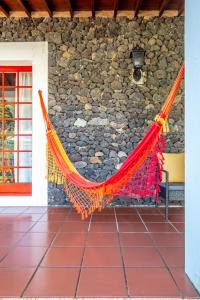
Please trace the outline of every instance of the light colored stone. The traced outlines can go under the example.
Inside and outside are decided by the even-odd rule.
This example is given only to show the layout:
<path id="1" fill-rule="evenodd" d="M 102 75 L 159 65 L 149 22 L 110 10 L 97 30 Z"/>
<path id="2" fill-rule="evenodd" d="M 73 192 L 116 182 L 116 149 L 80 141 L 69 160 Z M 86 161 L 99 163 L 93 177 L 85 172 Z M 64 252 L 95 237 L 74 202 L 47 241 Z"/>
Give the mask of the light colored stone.
<path id="1" fill-rule="evenodd" d="M 91 119 L 88 123 L 89 125 L 98 126 L 105 126 L 109 124 L 109 123 L 108 119 L 103 119 L 99 117 Z"/>
<path id="2" fill-rule="evenodd" d="M 121 151 L 120 152 L 119 150 L 118 155 L 119 158 L 126 157 L 127 155 L 125 152 Z"/>
<path id="3" fill-rule="evenodd" d="M 103 152 L 98 151 L 98 152 L 95 153 L 95 156 L 98 157 L 102 157 L 104 155 Z"/>
<path id="4" fill-rule="evenodd" d="M 111 150 L 109 154 L 109 157 L 112 158 L 116 158 L 117 156 L 117 155 L 116 151 L 112 150 Z"/>
<path id="5" fill-rule="evenodd" d="M 80 168 L 78 169 L 82 168 L 85 168 L 87 165 L 87 163 L 83 161 L 79 161 L 74 163 L 75 168 Z"/>
<path id="6" fill-rule="evenodd" d="M 75 121 L 74 126 L 79 127 L 85 127 L 87 123 L 88 122 L 83 119 L 79 118 Z"/>
<path id="7" fill-rule="evenodd" d="M 98 157 L 94 156 L 92 157 L 90 157 L 90 162 L 93 164 L 101 164 L 102 163 L 100 159 Z"/>
<path id="8" fill-rule="evenodd" d="M 92 109 L 92 105 L 90 103 L 86 103 L 84 107 L 86 111 L 87 110 L 91 110 Z"/>
<path id="9" fill-rule="evenodd" d="M 118 170 L 119 170 L 122 165 L 122 163 L 118 164 L 114 167 Z"/>
<path id="10" fill-rule="evenodd" d="M 88 98 L 85 96 L 83 96 L 77 95 L 77 99 L 82 103 L 87 103 L 88 102 Z"/>
<path id="11" fill-rule="evenodd" d="M 69 133 L 69 138 L 73 138 L 72 139 L 76 137 L 76 133 Z"/>

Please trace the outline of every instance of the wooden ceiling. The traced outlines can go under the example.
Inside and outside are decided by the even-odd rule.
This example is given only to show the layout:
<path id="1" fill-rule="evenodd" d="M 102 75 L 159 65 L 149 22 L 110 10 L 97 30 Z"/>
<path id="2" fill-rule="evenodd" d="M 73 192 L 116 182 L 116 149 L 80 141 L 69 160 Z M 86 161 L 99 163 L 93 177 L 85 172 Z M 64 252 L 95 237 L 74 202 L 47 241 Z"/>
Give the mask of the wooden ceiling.
<path id="1" fill-rule="evenodd" d="M 147 17 L 154 16 L 181 16 L 184 12 L 184 0 L 0 0 L 0 17 L 72 17 L 97 17 L 95 16 L 110 17 L 125 16 L 132 17 L 143 16 Z"/>

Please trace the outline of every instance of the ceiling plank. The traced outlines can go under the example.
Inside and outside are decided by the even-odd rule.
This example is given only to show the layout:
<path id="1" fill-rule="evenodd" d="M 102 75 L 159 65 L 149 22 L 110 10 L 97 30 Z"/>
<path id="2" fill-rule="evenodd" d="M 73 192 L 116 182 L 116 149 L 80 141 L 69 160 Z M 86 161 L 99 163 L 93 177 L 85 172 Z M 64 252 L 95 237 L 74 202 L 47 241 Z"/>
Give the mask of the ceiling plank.
<path id="1" fill-rule="evenodd" d="M 116 18 L 118 10 L 119 0 L 115 0 L 114 3 L 114 8 L 113 17 Z"/>
<path id="2" fill-rule="evenodd" d="M 94 1 L 96 0 L 91 0 L 91 6 L 92 18 L 95 18 L 95 2 Z"/>
<path id="3" fill-rule="evenodd" d="M 9 17 L 9 12 L 3 5 L 2 3 L 0 6 L 0 10 L 3 14 L 5 17 Z"/>
<path id="4" fill-rule="evenodd" d="M 50 8 L 49 5 L 46 0 L 42 0 L 43 3 L 46 11 L 48 12 L 49 17 L 52 17 L 53 15 L 53 13 Z"/>
<path id="5" fill-rule="evenodd" d="M 31 16 L 31 10 L 30 12 L 28 5 L 27 7 L 27 3 L 26 5 L 23 0 L 15 0 L 19 3 L 17 4 L 21 4 L 19 5 L 22 6 L 23 9 L 26 14 L 30 19 Z"/>
<path id="6" fill-rule="evenodd" d="M 182 1 L 178 8 L 178 16 L 181 16 L 184 11 L 184 1 Z"/>
<path id="7" fill-rule="evenodd" d="M 166 9 L 171 0 L 163 0 L 160 6 L 159 13 L 159 17 L 161 17 Z"/>
<path id="8" fill-rule="evenodd" d="M 68 11 L 69 10 L 71 18 L 73 18 L 74 12 L 72 8 L 71 0 L 66 0 L 67 6 Z"/>
<path id="9" fill-rule="evenodd" d="M 142 5 L 143 1 L 144 0 L 137 0 L 136 2 L 135 11 L 135 15 L 133 16 L 137 17 L 140 9 Z"/>

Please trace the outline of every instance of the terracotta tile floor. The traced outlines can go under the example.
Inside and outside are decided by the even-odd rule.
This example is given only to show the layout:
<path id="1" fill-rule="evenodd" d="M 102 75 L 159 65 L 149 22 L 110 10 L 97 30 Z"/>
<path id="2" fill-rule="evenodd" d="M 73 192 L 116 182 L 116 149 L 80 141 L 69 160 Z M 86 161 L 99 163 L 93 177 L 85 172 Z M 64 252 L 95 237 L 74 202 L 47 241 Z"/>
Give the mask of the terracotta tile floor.
<path id="1" fill-rule="evenodd" d="M 177 297 L 198 298 L 199 296 L 184 272 L 184 210 L 180 208 L 170 208 L 170 222 L 165 222 L 163 208 L 149 208 L 145 207 L 133 208 L 107 208 L 101 212 L 96 212 L 87 221 L 81 221 L 80 216 L 68 207 L 0 207 L 0 297 L 116 297 Z"/>

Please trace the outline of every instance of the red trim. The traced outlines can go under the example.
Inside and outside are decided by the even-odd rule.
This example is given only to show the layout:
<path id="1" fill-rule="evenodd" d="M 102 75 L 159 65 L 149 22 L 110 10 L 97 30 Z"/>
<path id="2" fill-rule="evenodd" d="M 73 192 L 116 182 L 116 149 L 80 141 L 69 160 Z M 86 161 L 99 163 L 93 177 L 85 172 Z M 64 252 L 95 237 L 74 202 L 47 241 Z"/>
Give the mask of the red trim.
<path id="1" fill-rule="evenodd" d="M 9 196 L 14 195 L 18 195 L 22 196 L 22 195 L 26 196 L 27 195 L 31 195 L 32 193 L 32 184 L 30 183 L 6 183 L 4 184 L 0 184 L 0 194 L 3 195 Z"/>
<path id="2" fill-rule="evenodd" d="M 10 71 L 15 72 L 19 71 L 24 72 L 22 71 L 27 72 L 32 71 L 32 66 L 0 66 L 0 72 L 12 72 Z"/>

